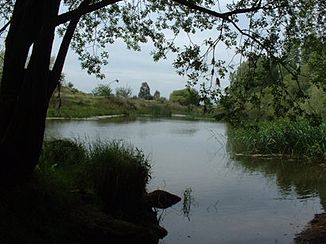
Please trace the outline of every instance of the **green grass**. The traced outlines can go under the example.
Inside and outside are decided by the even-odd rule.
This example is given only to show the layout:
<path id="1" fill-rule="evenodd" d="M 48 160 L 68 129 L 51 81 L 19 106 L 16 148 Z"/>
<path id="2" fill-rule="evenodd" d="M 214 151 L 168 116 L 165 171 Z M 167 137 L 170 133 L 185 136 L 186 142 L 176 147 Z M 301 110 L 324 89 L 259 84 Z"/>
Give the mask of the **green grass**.
<path id="1" fill-rule="evenodd" d="M 150 177 L 150 165 L 147 159 L 139 149 L 128 146 L 118 141 L 115 141 L 108 144 L 98 143 L 90 147 L 89 156 L 89 160 L 86 171 L 88 180 L 91 184 L 91 187 L 104 204 L 105 208 L 109 210 L 112 213 L 129 213 L 134 211 L 142 204 L 143 196 L 146 191 L 146 186 Z"/>
<path id="2" fill-rule="evenodd" d="M 86 144 L 71 140 L 61 139 L 54 139 L 44 143 L 42 154 L 31 181 L 23 185 L 8 189 L 0 189 L 0 243 L 7 243 L 129 243 L 136 240 L 140 243 L 155 243 L 161 234 L 159 230 L 156 214 L 149 208 L 142 201 L 150 175 L 150 165 L 147 159 L 141 151 L 131 146 L 126 145 L 121 142 L 98 142 L 94 144 Z"/>
<path id="3" fill-rule="evenodd" d="M 291 121 L 284 119 L 285 120 L 267 121 L 259 122 L 254 124 L 240 127 L 231 127 L 229 130 L 229 141 L 231 146 L 235 152 L 238 152 L 250 154 L 279 154 L 288 155 L 292 157 L 300 157 L 305 156 L 314 159 L 320 160 L 325 159 L 326 153 L 326 124 L 324 123 L 318 126 L 313 126 L 307 120 Z"/>
<path id="4" fill-rule="evenodd" d="M 207 114 L 203 115 L 203 109 L 199 106 L 183 106 L 179 104 L 161 100 L 147 100 L 131 98 L 113 97 L 107 98 L 83 93 L 74 89 L 70 89 L 62 86 L 60 94 L 60 100 L 58 97 L 58 93 L 55 93 L 50 102 L 48 113 L 48 117 L 80 118 L 85 118 L 104 115 L 124 114 L 128 116 L 133 116 L 145 114 L 158 117 L 169 117 L 173 114 L 178 114 L 189 115 L 197 117 L 213 117 L 213 114 Z M 60 102 L 62 106 L 59 106 Z"/>

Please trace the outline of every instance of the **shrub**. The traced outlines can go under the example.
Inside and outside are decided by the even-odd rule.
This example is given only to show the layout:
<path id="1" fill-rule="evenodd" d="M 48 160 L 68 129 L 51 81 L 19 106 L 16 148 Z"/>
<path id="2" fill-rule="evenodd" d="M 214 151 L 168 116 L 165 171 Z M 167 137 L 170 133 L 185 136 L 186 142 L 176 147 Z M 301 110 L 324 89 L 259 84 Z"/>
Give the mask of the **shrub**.
<path id="1" fill-rule="evenodd" d="M 132 89 L 129 87 L 118 87 L 120 88 L 116 88 L 116 96 L 118 97 L 129 98 L 132 94 Z"/>
<path id="2" fill-rule="evenodd" d="M 104 96 L 105 98 L 109 98 L 113 95 L 112 90 L 112 88 L 108 85 L 103 84 L 99 84 L 96 88 L 93 89 L 92 93 L 96 96 Z"/>

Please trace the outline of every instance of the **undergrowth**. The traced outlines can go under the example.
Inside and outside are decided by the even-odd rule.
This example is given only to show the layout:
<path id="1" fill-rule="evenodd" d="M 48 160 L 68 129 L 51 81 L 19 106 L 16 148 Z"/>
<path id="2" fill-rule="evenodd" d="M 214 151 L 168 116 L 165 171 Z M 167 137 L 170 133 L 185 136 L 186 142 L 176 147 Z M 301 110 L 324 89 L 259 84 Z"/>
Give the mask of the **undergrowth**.
<path id="1" fill-rule="evenodd" d="M 160 235 L 156 214 L 144 204 L 141 200 L 146 190 L 146 185 L 150 177 L 150 164 L 141 150 L 120 142 L 98 142 L 94 144 L 84 144 L 77 141 L 62 139 L 54 139 L 44 143 L 43 150 L 38 164 L 35 170 L 33 177 L 28 183 L 8 189 L 0 189 L 0 243 L 131 243 L 127 240 L 137 240 L 143 243 L 156 243 Z"/>

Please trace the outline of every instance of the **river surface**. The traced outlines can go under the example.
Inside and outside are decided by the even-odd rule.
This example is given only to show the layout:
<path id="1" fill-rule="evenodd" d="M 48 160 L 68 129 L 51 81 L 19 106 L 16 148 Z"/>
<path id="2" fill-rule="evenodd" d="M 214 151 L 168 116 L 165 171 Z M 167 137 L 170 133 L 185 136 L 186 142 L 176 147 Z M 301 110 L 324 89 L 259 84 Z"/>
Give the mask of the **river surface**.
<path id="1" fill-rule="evenodd" d="M 322 212 L 325 205 L 326 177 L 325 169 L 318 165 L 308 165 L 302 162 L 275 160 L 260 161 L 232 159 L 228 150 L 228 141 L 226 124 L 211 122 L 162 119 L 139 118 L 132 121 L 115 120 L 85 121 L 47 121 L 46 137 L 78 138 L 87 141 L 121 139 L 143 150 L 152 163 L 152 178 L 148 186 L 149 190 L 162 189 L 176 194 L 183 198 L 181 202 L 171 208 L 160 212 L 161 225 L 167 229 L 170 234 L 159 243 L 164 244 L 178 244 L 185 243 L 189 244 L 246 243 L 292 243 L 296 233 L 300 232 L 316 213 Z"/>

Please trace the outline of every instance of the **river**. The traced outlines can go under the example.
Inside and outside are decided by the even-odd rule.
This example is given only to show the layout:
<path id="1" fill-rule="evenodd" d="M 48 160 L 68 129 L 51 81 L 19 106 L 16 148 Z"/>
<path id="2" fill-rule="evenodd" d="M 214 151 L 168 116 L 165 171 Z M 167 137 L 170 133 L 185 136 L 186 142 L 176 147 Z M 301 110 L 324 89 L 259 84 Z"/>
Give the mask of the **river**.
<path id="1" fill-rule="evenodd" d="M 326 185 L 324 169 L 318 165 L 308 165 L 302 162 L 275 160 L 258 161 L 233 159 L 228 151 L 227 127 L 224 123 L 167 119 L 140 118 L 127 121 L 121 119 L 92 121 L 47 121 L 46 137 L 57 137 L 76 138 L 90 142 L 97 140 L 123 140 L 143 150 L 150 160 L 152 165 L 152 178 L 148 186 L 149 190 L 162 189 L 178 195 L 186 200 L 160 213 L 161 225 L 167 229 L 170 234 L 159 243 L 164 244 L 186 244 L 249 243 L 292 243 L 296 233 L 300 232 L 308 221 L 317 213 L 323 212 Z"/>

